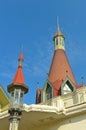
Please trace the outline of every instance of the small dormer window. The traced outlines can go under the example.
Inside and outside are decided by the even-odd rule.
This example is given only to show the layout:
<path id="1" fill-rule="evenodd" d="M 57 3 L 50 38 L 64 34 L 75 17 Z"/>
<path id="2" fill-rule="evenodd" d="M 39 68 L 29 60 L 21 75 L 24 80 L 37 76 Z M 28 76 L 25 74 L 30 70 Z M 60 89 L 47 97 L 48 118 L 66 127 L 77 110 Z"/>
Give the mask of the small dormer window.
<path id="1" fill-rule="evenodd" d="M 64 94 L 62 95 L 67 94 L 74 91 L 74 89 L 72 85 L 67 81 L 63 87 L 62 90 L 62 94 Z"/>
<path id="2" fill-rule="evenodd" d="M 46 100 L 50 100 L 48 99 L 52 98 L 52 86 L 51 88 L 49 84 L 47 84 L 46 91 Z"/>

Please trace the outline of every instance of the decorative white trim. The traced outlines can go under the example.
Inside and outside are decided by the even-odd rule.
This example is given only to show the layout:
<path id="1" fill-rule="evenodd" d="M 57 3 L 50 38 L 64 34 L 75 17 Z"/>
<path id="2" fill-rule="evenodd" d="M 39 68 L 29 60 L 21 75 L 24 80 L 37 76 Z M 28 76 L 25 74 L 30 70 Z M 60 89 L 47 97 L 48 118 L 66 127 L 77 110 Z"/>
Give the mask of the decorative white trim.
<path id="1" fill-rule="evenodd" d="M 8 111 L 6 111 L 1 113 L 0 114 L 0 119 L 2 119 L 9 116 L 9 115 Z"/>

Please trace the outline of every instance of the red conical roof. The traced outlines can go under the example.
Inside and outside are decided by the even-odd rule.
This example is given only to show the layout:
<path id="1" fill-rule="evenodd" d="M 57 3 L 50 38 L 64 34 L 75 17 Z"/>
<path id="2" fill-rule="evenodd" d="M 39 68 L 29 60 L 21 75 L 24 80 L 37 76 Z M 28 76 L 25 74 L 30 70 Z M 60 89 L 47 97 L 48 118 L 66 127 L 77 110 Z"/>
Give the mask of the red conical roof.
<path id="1" fill-rule="evenodd" d="M 24 83 L 24 78 L 22 70 L 22 68 L 23 67 L 19 66 L 15 76 L 13 80 L 13 83 L 19 83 L 24 84 L 25 82 Z"/>
<path id="2" fill-rule="evenodd" d="M 22 70 L 22 69 L 23 55 L 21 51 L 20 56 L 18 60 L 19 62 L 17 71 L 14 77 L 13 82 L 9 85 L 8 86 L 8 92 L 10 92 L 15 88 L 19 88 L 23 89 L 24 93 L 27 93 L 28 92 L 28 88 L 25 84 L 24 80 L 24 76 Z"/>
<path id="3" fill-rule="evenodd" d="M 49 80 L 53 83 L 57 80 L 65 80 L 66 76 L 68 75 L 68 76 L 71 80 L 72 82 L 76 84 L 76 81 L 73 74 L 69 63 L 66 55 L 65 51 L 61 49 L 57 49 L 54 53 L 53 59 L 52 62 L 49 73 Z"/>
<path id="4" fill-rule="evenodd" d="M 23 56 L 22 52 L 20 53 L 19 62 L 18 69 L 15 76 L 13 80 L 13 83 L 19 83 L 24 84 L 25 83 L 24 80 L 24 76 L 22 70 L 22 66 Z"/>

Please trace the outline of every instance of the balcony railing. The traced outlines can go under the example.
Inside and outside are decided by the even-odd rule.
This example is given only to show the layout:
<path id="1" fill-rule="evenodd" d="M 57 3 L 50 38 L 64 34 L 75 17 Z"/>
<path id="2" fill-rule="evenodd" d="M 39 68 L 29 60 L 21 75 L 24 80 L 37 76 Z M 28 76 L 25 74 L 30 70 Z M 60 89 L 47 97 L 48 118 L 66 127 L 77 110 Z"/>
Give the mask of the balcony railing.
<path id="1" fill-rule="evenodd" d="M 86 102 L 86 87 L 81 87 L 83 88 L 78 89 L 75 91 L 71 93 L 66 94 L 61 96 L 55 97 L 43 103 L 40 103 L 44 105 L 55 106 L 57 107 L 59 111 L 63 111 L 61 110 L 71 107 L 75 105 L 81 104 Z"/>

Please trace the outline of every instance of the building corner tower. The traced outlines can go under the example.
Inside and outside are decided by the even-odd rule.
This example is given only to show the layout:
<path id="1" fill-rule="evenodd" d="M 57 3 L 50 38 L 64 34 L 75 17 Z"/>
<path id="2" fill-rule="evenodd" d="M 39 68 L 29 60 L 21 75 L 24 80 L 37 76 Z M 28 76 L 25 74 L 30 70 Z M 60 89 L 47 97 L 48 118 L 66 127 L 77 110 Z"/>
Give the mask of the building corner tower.
<path id="1" fill-rule="evenodd" d="M 76 83 L 76 81 L 74 76 L 70 65 L 66 54 L 64 40 L 65 42 L 65 38 L 64 36 L 61 32 L 59 26 L 58 29 L 53 39 L 54 41 L 54 53 L 50 69 L 48 77 L 50 82 L 53 83 L 57 80 L 65 80 L 66 76 L 67 74 L 68 76 L 75 85 Z"/>
<path id="2" fill-rule="evenodd" d="M 37 103 L 44 102 L 50 99 L 51 98 L 61 95 L 66 94 L 72 92 L 76 90 L 76 84 L 77 84 L 73 73 L 67 57 L 65 49 L 65 43 L 64 45 L 65 38 L 60 29 L 58 25 L 58 27 L 57 31 L 53 39 L 54 43 L 54 53 L 52 61 L 49 72 L 48 77 L 44 85 L 43 89 L 37 89 L 36 98 L 36 102 L 37 100 L 36 104 Z"/>

